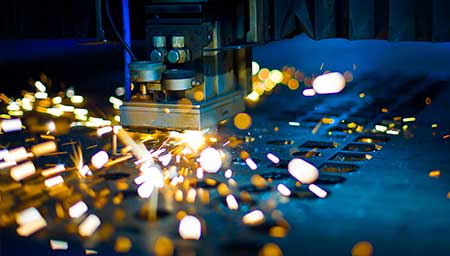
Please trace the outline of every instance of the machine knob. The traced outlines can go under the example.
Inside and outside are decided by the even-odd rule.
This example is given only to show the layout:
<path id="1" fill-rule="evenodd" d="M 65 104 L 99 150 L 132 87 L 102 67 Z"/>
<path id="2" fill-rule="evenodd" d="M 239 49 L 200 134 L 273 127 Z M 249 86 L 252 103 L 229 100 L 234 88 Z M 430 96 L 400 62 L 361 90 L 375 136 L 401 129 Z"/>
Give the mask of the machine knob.
<path id="1" fill-rule="evenodd" d="M 183 49 L 174 49 L 170 51 L 169 52 L 167 56 L 168 61 L 173 64 L 178 64 L 187 62 L 186 61 L 186 51 Z"/>
<path id="2" fill-rule="evenodd" d="M 182 36 L 173 36 L 172 39 L 172 47 L 175 48 L 184 48 L 184 37 Z"/>
<path id="3" fill-rule="evenodd" d="M 166 37 L 164 36 L 154 36 L 153 39 L 153 47 L 156 48 L 162 48 L 166 47 Z"/>
<path id="4" fill-rule="evenodd" d="M 150 53 L 150 57 L 151 61 L 160 62 L 164 62 L 164 59 L 167 53 L 165 50 L 166 49 L 155 49 Z"/>

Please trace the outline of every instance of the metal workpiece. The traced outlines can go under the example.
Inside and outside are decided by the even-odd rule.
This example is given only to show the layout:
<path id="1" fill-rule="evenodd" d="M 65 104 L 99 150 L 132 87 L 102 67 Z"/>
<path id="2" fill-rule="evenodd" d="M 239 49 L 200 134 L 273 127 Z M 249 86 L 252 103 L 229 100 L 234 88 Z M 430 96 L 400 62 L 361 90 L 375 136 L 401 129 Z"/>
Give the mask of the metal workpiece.
<path id="1" fill-rule="evenodd" d="M 137 61 L 129 64 L 130 76 L 131 81 L 133 82 L 144 83 L 157 81 L 161 80 L 162 76 L 162 72 L 165 70 L 165 66 L 160 62 L 146 61 Z"/>
<path id="2" fill-rule="evenodd" d="M 241 91 L 237 91 L 224 96 L 215 98 L 211 100 L 197 103 L 163 103 L 141 102 L 126 102 L 121 106 L 120 111 L 121 124 L 125 127 L 135 128 L 160 128 L 174 130 L 200 130 L 210 128 L 215 128 L 218 122 L 224 120 L 231 118 L 235 113 L 243 111 L 245 108 L 244 96 Z"/>

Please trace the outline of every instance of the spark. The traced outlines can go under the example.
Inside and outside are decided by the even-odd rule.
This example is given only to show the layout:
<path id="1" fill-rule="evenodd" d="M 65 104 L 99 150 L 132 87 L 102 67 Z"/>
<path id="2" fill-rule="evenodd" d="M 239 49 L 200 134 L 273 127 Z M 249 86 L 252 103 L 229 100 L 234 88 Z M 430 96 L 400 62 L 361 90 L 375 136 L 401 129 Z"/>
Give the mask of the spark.
<path id="1" fill-rule="evenodd" d="M 257 169 L 257 165 L 250 157 L 245 160 L 245 161 L 248 167 L 252 170 L 256 170 Z"/>
<path id="2" fill-rule="evenodd" d="M 57 146 L 56 142 L 52 141 L 48 141 L 46 142 L 45 142 L 38 144 L 32 146 L 31 149 L 32 154 L 36 157 L 46 155 L 54 152 L 57 151 Z"/>
<path id="3" fill-rule="evenodd" d="M 242 219 L 242 222 L 247 225 L 258 225 L 264 222 L 265 218 L 263 212 L 260 210 L 254 210 L 244 215 Z"/>
<path id="4" fill-rule="evenodd" d="M 226 201 L 227 205 L 230 210 L 237 210 L 239 207 L 238 203 L 234 195 L 230 194 L 228 196 L 227 194 Z"/>
<path id="5" fill-rule="evenodd" d="M 1 120 L 0 122 L 0 126 L 3 132 L 6 133 L 23 130 L 22 129 L 22 124 L 21 120 L 16 118 L 16 119 Z"/>
<path id="6" fill-rule="evenodd" d="M 59 164 L 54 167 L 44 170 L 41 173 L 41 175 L 45 177 L 51 176 L 65 171 L 66 170 L 64 165 L 63 164 Z"/>
<path id="7" fill-rule="evenodd" d="M 191 215 L 187 215 L 181 219 L 179 225 L 179 233 L 182 238 L 186 240 L 198 240 L 201 238 L 201 234 L 202 228 L 201 223 L 197 217 Z"/>
<path id="8" fill-rule="evenodd" d="M 229 179 L 230 178 L 232 177 L 233 173 L 231 169 L 228 169 L 224 172 L 224 176 Z"/>
<path id="9" fill-rule="evenodd" d="M 78 218 L 84 214 L 88 209 L 87 204 L 82 201 L 78 201 L 78 202 L 71 206 L 68 210 L 69 216 L 72 218 Z"/>
<path id="10" fill-rule="evenodd" d="M 308 187 L 309 191 L 310 191 L 320 198 L 325 198 L 327 196 L 327 192 L 318 186 L 314 184 L 310 184 Z"/>
<path id="11" fill-rule="evenodd" d="M 386 132 L 388 128 L 388 127 L 381 125 L 375 125 L 375 130 L 382 132 Z"/>
<path id="12" fill-rule="evenodd" d="M 150 198 L 151 194 L 152 194 L 154 189 L 154 185 L 152 181 L 148 180 L 147 180 L 139 186 L 137 191 L 139 196 L 142 198 Z"/>
<path id="13" fill-rule="evenodd" d="M 47 222 L 46 221 L 39 212 L 36 208 L 32 207 L 26 209 L 19 213 L 16 219 L 16 223 L 17 222 L 19 226 L 16 231 L 21 236 L 28 236 L 38 231 L 47 226 Z"/>
<path id="14" fill-rule="evenodd" d="M 79 104 L 83 103 L 84 99 L 84 97 L 79 95 L 72 95 L 74 96 L 70 97 L 71 102 L 75 104 Z"/>
<path id="15" fill-rule="evenodd" d="M 44 183 L 46 187 L 50 188 L 60 184 L 64 182 L 64 181 L 63 177 L 59 175 L 60 176 L 51 177 L 53 178 L 46 179 Z"/>
<path id="16" fill-rule="evenodd" d="M 201 168 L 197 168 L 196 173 L 197 178 L 199 179 L 203 179 L 204 175 L 203 169 Z"/>
<path id="17" fill-rule="evenodd" d="M 103 167 L 108 161 L 109 160 L 109 156 L 107 152 L 103 151 L 99 151 L 91 157 L 91 163 L 94 168 L 99 169 Z"/>
<path id="18" fill-rule="evenodd" d="M 315 166 L 302 159 L 298 158 L 295 158 L 290 161 L 288 165 L 288 169 L 289 173 L 299 181 L 302 183 L 309 184 L 315 182 L 319 176 L 319 172 Z"/>
<path id="19" fill-rule="evenodd" d="M 12 167 L 10 171 L 10 176 L 16 181 L 20 181 L 32 175 L 36 172 L 36 169 L 34 165 L 31 161 L 29 161 L 22 164 Z"/>
<path id="20" fill-rule="evenodd" d="M 291 122 L 287 123 L 291 126 L 300 126 L 300 122 L 289 121 Z"/>
<path id="21" fill-rule="evenodd" d="M 68 248 L 68 243 L 66 241 L 56 240 L 50 240 L 50 245 L 52 250 L 67 250 Z"/>
<path id="22" fill-rule="evenodd" d="M 429 172 L 429 177 L 436 178 L 438 178 L 439 177 L 441 173 L 440 170 L 434 170 Z"/>
<path id="23" fill-rule="evenodd" d="M 113 127 L 109 126 L 104 126 L 106 127 L 101 127 L 97 129 L 97 136 L 101 137 L 102 136 L 105 134 L 109 133 L 113 131 Z"/>
<path id="24" fill-rule="evenodd" d="M 277 186 L 277 190 L 282 196 L 289 197 L 291 195 L 291 191 L 286 185 L 282 184 L 278 184 Z"/>
<path id="25" fill-rule="evenodd" d="M 78 231 L 80 235 L 84 237 L 88 237 L 90 236 L 97 230 L 101 223 L 100 219 L 95 215 L 94 214 L 90 214 L 79 226 Z"/>
<path id="26" fill-rule="evenodd" d="M 407 118 L 403 118 L 402 121 L 406 123 L 407 122 L 415 122 L 416 120 L 416 118 L 414 117 L 405 117 Z"/>
<path id="27" fill-rule="evenodd" d="M 34 85 L 38 91 L 43 92 L 47 91 L 46 90 L 46 88 L 44 84 L 40 81 L 36 81 L 34 84 Z"/>

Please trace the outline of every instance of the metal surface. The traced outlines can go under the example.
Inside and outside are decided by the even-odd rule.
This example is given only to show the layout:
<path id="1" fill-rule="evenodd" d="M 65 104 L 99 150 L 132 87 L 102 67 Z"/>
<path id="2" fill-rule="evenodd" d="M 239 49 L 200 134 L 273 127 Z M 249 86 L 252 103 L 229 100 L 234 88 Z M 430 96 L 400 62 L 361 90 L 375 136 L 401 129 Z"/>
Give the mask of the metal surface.
<path id="1" fill-rule="evenodd" d="M 154 128 L 181 129 L 198 130 L 215 127 L 219 121 L 230 118 L 236 113 L 244 110 L 245 106 L 242 92 L 238 91 L 206 101 L 198 103 L 187 104 L 183 103 L 175 104 L 153 103 L 149 102 L 126 102 L 121 107 L 121 124 L 126 127 L 143 127 Z"/>
<path id="2" fill-rule="evenodd" d="M 165 67 L 160 62 L 146 61 L 136 61 L 138 62 L 133 62 L 129 64 L 130 75 L 131 81 L 136 82 L 145 83 L 157 81 L 161 80 L 162 76 L 162 72 L 163 72 Z"/>

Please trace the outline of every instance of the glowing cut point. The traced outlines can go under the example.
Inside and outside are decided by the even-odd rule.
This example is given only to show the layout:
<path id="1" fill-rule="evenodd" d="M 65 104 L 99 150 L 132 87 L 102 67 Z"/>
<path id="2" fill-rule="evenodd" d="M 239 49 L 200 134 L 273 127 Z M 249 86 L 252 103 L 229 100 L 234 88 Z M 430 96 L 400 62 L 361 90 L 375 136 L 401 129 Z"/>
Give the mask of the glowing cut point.
<path id="1" fill-rule="evenodd" d="M 313 82 L 313 88 L 316 93 L 321 94 L 332 94 L 341 92 L 345 87 L 346 84 L 344 76 L 338 72 L 331 72 L 333 73 L 329 73 L 321 75 L 315 78 Z"/>
<path id="2" fill-rule="evenodd" d="M 215 173 L 221 168 L 222 164 L 222 158 L 220 152 L 214 148 L 208 147 L 201 152 L 199 160 L 201 166 L 203 170 L 209 173 Z"/>
<path id="3" fill-rule="evenodd" d="M 318 186 L 314 184 L 310 184 L 308 187 L 309 190 L 313 193 L 320 198 L 325 198 L 327 196 L 327 192 Z"/>
<path id="4" fill-rule="evenodd" d="M 249 225 L 258 225 L 264 222 L 265 218 L 263 212 L 260 210 L 255 210 L 251 212 L 250 212 L 243 216 L 242 220 L 244 224 Z"/>
<path id="5" fill-rule="evenodd" d="M 180 222 L 179 225 L 179 233 L 182 238 L 188 240 L 199 240 L 201 236 L 201 232 L 202 226 L 201 228 L 201 223 L 196 217 L 191 215 L 186 215 L 188 216 L 183 217 Z"/>
<path id="6" fill-rule="evenodd" d="M 250 157 L 245 160 L 245 161 L 248 167 L 252 170 L 256 170 L 257 169 L 257 165 Z"/>
<path id="7" fill-rule="evenodd" d="M 267 156 L 268 159 L 274 163 L 277 164 L 281 161 L 280 160 L 278 157 L 271 153 L 268 153 Z"/>
<path id="8" fill-rule="evenodd" d="M 22 129 L 22 123 L 20 119 L 8 119 L 6 120 L 1 120 L 0 122 L 0 126 L 3 132 L 6 133 L 10 132 L 19 131 Z"/>
<path id="9" fill-rule="evenodd" d="M 319 176 L 319 172 L 315 166 L 302 159 L 298 158 L 295 158 L 290 161 L 288 165 L 288 169 L 289 173 L 299 181 L 306 184 L 310 184 L 316 181 Z"/>
<path id="10" fill-rule="evenodd" d="M 79 226 L 79 234 L 84 237 L 88 237 L 90 236 L 97 230 L 101 223 L 100 219 L 95 215 L 94 214 L 90 214 Z"/>
<path id="11" fill-rule="evenodd" d="M 288 197 L 291 195 L 291 191 L 287 186 L 283 184 L 279 184 L 277 187 L 277 191 L 283 196 Z"/>
<path id="12" fill-rule="evenodd" d="M 239 207 L 238 203 L 234 195 L 230 194 L 228 196 L 227 194 L 226 201 L 227 205 L 230 210 L 237 210 Z"/>
<path id="13" fill-rule="evenodd" d="M 99 151 L 91 157 L 91 162 L 92 166 L 96 168 L 96 169 L 100 169 L 101 168 L 107 163 L 109 159 L 109 155 L 104 151 Z"/>
<path id="14" fill-rule="evenodd" d="M 70 217 L 73 218 L 77 218 L 81 216 L 86 212 L 87 212 L 88 208 L 86 204 L 82 201 L 79 201 L 70 207 L 68 211 Z"/>

